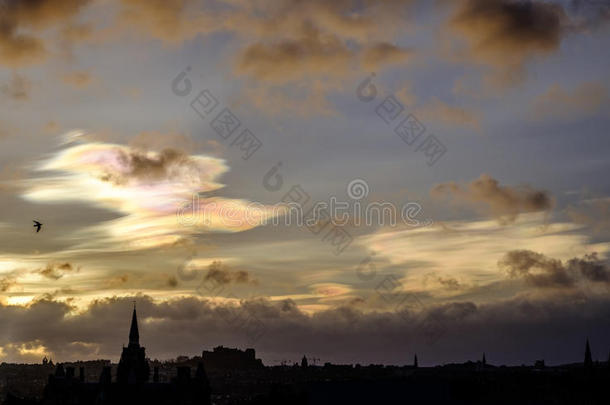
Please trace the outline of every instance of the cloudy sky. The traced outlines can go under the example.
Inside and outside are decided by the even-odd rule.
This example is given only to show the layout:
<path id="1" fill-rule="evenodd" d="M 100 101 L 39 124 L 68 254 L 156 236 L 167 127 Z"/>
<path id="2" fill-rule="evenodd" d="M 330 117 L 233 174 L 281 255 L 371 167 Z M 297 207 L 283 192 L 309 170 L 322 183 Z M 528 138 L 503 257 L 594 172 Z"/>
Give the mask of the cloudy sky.
<path id="1" fill-rule="evenodd" d="M 45 354 L 56 360 L 116 358 L 127 337 L 131 307 L 137 301 L 142 343 L 151 359 L 197 354 L 218 345 L 254 348 L 267 364 L 308 356 L 331 362 L 406 364 L 417 353 L 421 364 L 460 362 L 486 355 L 491 364 L 528 364 L 539 358 L 552 364 L 582 360 L 585 338 L 590 338 L 595 358 L 606 360 L 610 349 L 610 180 L 609 6 L 596 1 L 436 0 L 306 0 L 52 0 L 31 2 L 3 0 L 0 9 L 0 362 L 38 362 Z M 298 221 L 299 212 L 311 215 L 315 221 Z M 44 223 L 38 234 L 32 220 Z"/>

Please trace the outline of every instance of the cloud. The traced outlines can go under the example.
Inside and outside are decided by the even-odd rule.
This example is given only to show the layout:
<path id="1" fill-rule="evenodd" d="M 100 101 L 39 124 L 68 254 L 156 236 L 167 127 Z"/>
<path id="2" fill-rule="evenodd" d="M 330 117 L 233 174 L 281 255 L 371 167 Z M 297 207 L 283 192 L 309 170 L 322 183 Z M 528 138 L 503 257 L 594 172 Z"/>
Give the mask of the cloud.
<path id="1" fill-rule="evenodd" d="M 77 15 L 82 8 L 91 1 L 87 0 L 40 0 L 38 1 L 15 1 L 5 2 L 0 14 L 0 63 L 11 66 L 18 66 L 41 61 L 47 55 L 44 40 L 36 35 L 54 25 L 59 24 Z"/>
<path id="2" fill-rule="evenodd" d="M 597 82 L 585 82 L 571 89 L 565 89 L 559 84 L 552 85 L 547 91 L 536 98 L 533 103 L 533 115 L 535 119 L 539 119 L 550 118 L 564 120 L 567 118 L 578 118 L 597 113 L 608 102 L 609 98 L 608 90 L 605 84 Z"/>
<path id="3" fill-rule="evenodd" d="M 290 300 L 274 302 L 260 299 L 245 300 L 232 304 L 214 304 L 210 301 L 192 298 L 158 301 L 146 296 L 102 298 L 77 311 L 70 304 L 49 300 L 39 300 L 27 306 L 0 306 L 0 322 L 12 333 L 0 336 L 4 362 L 39 361 L 45 354 L 57 361 L 104 358 L 116 361 L 128 336 L 133 299 L 136 299 L 140 324 L 140 340 L 151 358 L 167 359 L 182 355 L 197 355 L 218 345 L 244 348 L 253 346 L 267 365 L 278 359 L 298 359 L 305 353 L 314 353 L 325 361 L 356 364 L 382 363 L 403 365 L 410 363 L 415 352 L 423 365 L 469 360 L 478 358 L 483 347 L 491 364 L 530 364 L 542 350 L 547 354 L 547 363 L 571 362 L 580 361 L 586 332 L 591 340 L 595 357 L 607 355 L 603 342 L 607 342 L 610 336 L 607 320 L 610 314 L 607 296 L 592 297 L 588 300 L 545 300 L 526 298 L 507 300 L 489 304 L 478 304 L 464 299 L 424 308 L 382 312 L 364 312 L 349 307 L 339 306 L 310 315 L 303 312 Z M 259 338 L 254 343 L 248 338 L 254 334 Z M 584 325 L 597 325 L 593 330 Z"/>
<path id="4" fill-rule="evenodd" d="M 203 33 L 226 31 L 245 37 L 260 39 L 265 38 L 293 37 L 307 26 L 348 39 L 364 41 L 372 37 L 383 38 L 383 34 L 396 31 L 407 14 L 407 10 L 413 0 L 397 0 L 389 1 L 369 0 L 362 2 L 355 0 L 345 0 L 330 2 L 322 0 L 312 0 L 304 2 L 298 0 L 256 1 L 246 3 L 227 0 L 223 2 L 225 7 L 218 7 L 211 3 L 188 0 L 155 1 L 135 0 L 122 0 L 124 18 L 152 36 L 169 42 L 181 41 Z M 147 18 L 139 18 L 143 15 Z"/>
<path id="5" fill-rule="evenodd" d="M 598 257 L 596 252 L 586 255 L 582 258 L 575 258 L 568 260 L 567 267 L 572 270 L 579 273 L 586 279 L 593 282 L 599 282 L 610 283 L 610 269 L 607 264 L 601 261 Z"/>
<path id="6" fill-rule="evenodd" d="M 521 76 L 524 63 L 533 56 L 547 54 L 557 50 L 565 31 L 566 14 L 562 6 L 556 3 L 537 1 L 483 0 L 460 0 L 449 25 L 452 32 L 461 34 L 468 42 L 467 55 L 478 62 L 494 66 L 501 74 L 504 80 L 513 80 Z"/>
<path id="7" fill-rule="evenodd" d="M 405 105 L 410 107 L 415 105 L 417 102 L 417 97 L 412 88 L 412 84 L 406 80 L 399 88 L 399 89 L 395 94 L 398 99 Z"/>
<path id="8" fill-rule="evenodd" d="M 410 50 L 401 48 L 392 44 L 384 42 L 380 42 L 364 49 L 362 59 L 363 57 L 363 67 L 368 70 L 374 71 L 388 65 L 401 63 L 407 61 L 412 54 Z"/>
<path id="9" fill-rule="evenodd" d="M 241 50 L 237 58 L 236 72 L 275 84 L 325 78 L 340 78 L 363 69 L 378 69 L 406 62 L 414 55 L 414 51 L 389 42 L 387 38 L 399 31 L 397 21 L 400 20 L 404 29 L 405 10 L 412 1 L 401 1 L 387 2 L 371 1 L 360 3 L 353 1 L 328 2 L 322 1 L 300 2 L 291 0 L 282 2 L 284 7 L 262 6 L 262 19 L 246 18 L 242 25 L 231 27 L 242 35 L 254 39 Z"/>
<path id="10" fill-rule="evenodd" d="M 539 253 L 526 250 L 515 250 L 507 253 L 499 262 L 499 266 L 505 269 L 509 275 L 514 278 L 520 277 L 525 279 L 530 284 L 537 287 L 571 287 L 574 283 L 574 281 L 563 266 L 561 261 L 547 257 Z M 536 273 L 532 272 L 533 269 L 540 270 Z"/>
<path id="11" fill-rule="evenodd" d="M 462 288 L 462 287 L 458 280 L 454 278 L 449 277 L 445 278 L 439 276 L 438 278 L 437 276 L 437 281 L 442 285 L 448 289 L 452 290 L 456 290 Z"/>
<path id="12" fill-rule="evenodd" d="M 62 76 L 62 80 L 67 84 L 75 88 L 83 89 L 93 84 L 96 80 L 92 74 L 86 71 L 75 71 Z"/>
<path id="13" fill-rule="evenodd" d="M 253 103 L 265 113 L 272 113 L 285 107 L 290 113 L 310 107 L 314 113 L 328 113 L 329 108 L 317 108 L 317 101 L 323 100 L 325 105 L 327 96 L 338 89 L 343 90 L 349 78 L 362 73 L 362 69 L 381 69 L 409 62 L 415 54 L 415 50 L 395 42 L 406 29 L 412 0 L 398 0 L 390 1 L 368 0 L 363 2 L 356 0 L 327 1 L 321 0 L 302 1 L 294 0 L 239 2 L 227 0 L 219 4 L 186 0 L 159 1 L 123 0 L 123 27 L 134 27 L 144 34 L 171 43 L 179 43 L 197 36 L 221 32 L 229 35 L 233 42 L 231 58 L 234 73 L 246 79 L 246 86 L 266 86 L 272 90 L 259 97 L 266 102 Z M 297 86 L 299 91 L 292 91 Z"/>
<path id="14" fill-rule="evenodd" d="M 10 81 L 0 86 L 0 92 L 10 98 L 19 101 L 28 100 L 32 85 L 30 81 L 26 77 L 15 72 L 14 71 Z"/>
<path id="15" fill-rule="evenodd" d="M 13 287 L 18 284 L 17 283 L 16 278 L 12 276 L 5 276 L 1 278 L 0 279 L 0 291 L 4 293 L 5 292 L 7 292 Z"/>
<path id="16" fill-rule="evenodd" d="M 149 182 L 179 179 L 181 168 L 194 166 L 196 162 L 184 153 L 173 149 L 164 149 L 157 153 L 153 153 L 136 150 L 118 150 L 116 158 L 118 164 L 125 169 L 117 170 L 113 167 L 102 175 L 101 180 L 111 182 L 118 185 L 125 184 L 132 180 L 145 182 Z"/>
<path id="17" fill-rule="evenodd" d="M 207 29 L 205 23 L 213 23 L 213 20 L 207 20 L 201 15 L 201 11 L 196 9 L 197 2 L 192 0 L 120 0 L 122 7 L 121 15 L 122 23 L 128 26 L 134 26 L 139 28 L 143 32 L 168 42 L 180 42 L 195 35 L 199 32 L 205 32 Z"/>
<path id="18" fill-rule="evenodd" d="M 225 285 L 233 283 L 236 284 L 258 284 L 257 280 L 251 278 L 250 274 L 246 271 L 242 270 L 234 271 L 230 270 L 219 261 L 213 261 L 208 267 L 207 273 L 204 277 L 204 281 L 211 281 L 219 285 Z"/>
<path id="19" fill-rule="evenodd" d="M 75 45 L 79 42 L 85 41 L 93 39 L 93 33 L 94 35 L 93 27 L 89 24 L 73 23 L 71 22 L 64 25 L 59 32 L 59 46 L 66 60 L 74 60 L 73 50 Z"/>
<path id="20" fill-rule="evenodd" d="M 74 268 L 72 264 L 67 262 L 62 263 L 51 263 L 47 264 L 44 268 L 37 271 L 40 274 L 45 277 L 50 279 L 57 280 L 61 278 L 66 273 L 74 271 L 74 270 L 79 271 L 79 269 Z"/>
<path id="21" fill-rule="evenodd" d="M 409 291 L 424 291 L 442 299 L 452 292 L 441 283 L 431 283 L 430 279 L 441 278 L 445 280 L 458 279 L 464 291 L 470 290 L 473 294 L 469 299 L 487 301 L 492 301 L 520 292 L 522 288 L 505 288 L 501 290 L 477 291 L 471 290 L 477 286 L 506 281 L 505 275 L 498 271 L 498 261 L 517 246 L 524 250 L 538 252 L 544 256 L 567 262 L 571 259 L 598 252 L 600 258 L 607 257 L 610 247 L 610 243 L 597 243 L 591 240 L 583 226 L 568 222 L 552 222 L 541 226 L 544 214 L 521 214 L 509 228 L 494 220 L 462 221 L 448 221 L 440 225 L 414 229 L 404 229 L 392 228 L 382 229 L 371 235 L 359 239 L 359 243 L 362 248 L 375 253 L 373 263 L 377 269 L 376 285 L 382 280 L 381 271 L 394 272 L 400 278 L 402 289 Z"/>
<path id="22" fill-rule="evenodd" d="M 569 28 L 577 32 L 589 32 L 595 29 L 605 26 L 610 20 L 610 10 L 605 2 L 601 1 L 581 0 L 570 0 L 568 9 L 573 12 L 574 19 Z"/>
<path id="23" fill-rule="evenodd" d="M 572 288 L 579 280 L 583 280 L 596 283 L 610 283 L 610 269 L 607 264 L 599 259 L 597 253 L 586 254 L 581 258 L 571 258 L 565 262 L 551 258 L 539 253 L 528 250 L 514 250 L 507 253 L 498 263 L 501 268 L 505 269 L 511 278 L 523 278 L 527 283 L 540 288 Z"/>
<path id="24" fill-rule="evenodd" d="M 330 86 L 323 81 L 313 81 L 306 86 L 285 88 L 281 86 L 270 86 L 257 83 L 250 84 L 243 89 L 243 100 L 247 101 L 248 105 L 256 107 L 258 110 L 271 116 L 282 113 L 288 113 L 296 117 L 309 117 L 313 115 L 322 115 L 333 116 L 338 114 L 337 110 L 327 98 L 328 91 L 337 86 Z"/>
<path id="25" fill-rule="evenodd" d="M 610 198 L 593 198 L 582 200 L 575 206 L 571 206 L 566 209 L 566 212 L 570 219 L 576 223 L 583 224 L 591 228 L 596 235 L 606 235 L 610 234 Z"/>
<path id="26" fill-rule="evenodd" d="M 60 125 L 57 121 L 51 120 L 49 122 L 48 120 L 44 126 L 44 131 L 47 132 L 52 133 L 56 132 L 60 129 Z"/>
<path id="27" fill-rule="evenodd" d="M 324 34 L 313 28 L 306 28 L 299 38 L 286 40 L 271 44 L 259 43 L 248 46 L 239 56 L 237 66 L 237 72 L 253 76 L 257 79 L 280 83 L 314 75 L 327 75 L 334 76 L 341 75 L 348 70 L 354 55 L 343 42 L 333 35 Z"/>
<path id="28" fill-rule="evenodd" d="M 129 281 L 129 275 L 127 274 L 122 274 L 114 276 L 108 278 L 106 283 L 108 288 L 115 288 L 125 284 Z"/>
<path id="29" fill-rule="evenodd" d="M 529 186 L 501 186 L 497 180 L 483 173 L 479 178 L 465 185 L 460 185 L 454 182 L 438 184 L 431 191 L 432 197 L 439 197 L 447 195 L 456 198 L 457 202 L 476 207 L 482 207 L 495 218 L 505 223 L 511 223 L 522 213 L 542 211 L 550 211 L 554 204 L 553 199 L 547 191 L 534 189 Z"/>
<path id="30" fill-rule="evenodd" d="M 176 277 L 174 276 L 169 276 L 167 280 L 167 285 L 173 288 L 177 286 L 178 285 L 178 281 Z"/>
<path id="31" fill-rule="evenodd" d="M 27 179 L 23 198 L 40 203 L 65 202 L 79 202 L 120 214 L 118 218 L 77 230 L 72 237 L 79 241 L 79 249 L 123 250 L 140 249 L 169 245 L 203 232 L 240 232 L 263 224 L 265 220 L 282 213 L 282 209 L 252 203 L 248 201 L 206 195 L 223 187 L 217 179 L 228 170 L 223 160 L 203 155 L 188 155 L 175 150 L 145 151 L 122 145 L 106 143 L 82 143 L 81 137 L 71 137 L 68 145 L 35 168 L 47 176 Z"/>
<path id="32" fill-rule="evenodd" d="M 480 119 L 477 113 L 462 107 L 450 105 L 445 102 L 435 98 L 433 98 L 430 102 L 419 107 L 416 110 L 417 115 L 424 121 L 431 121 L 433 120 L 443 122 L 452 126 L 458 125 L 475 130 L 480 130 Z"/>

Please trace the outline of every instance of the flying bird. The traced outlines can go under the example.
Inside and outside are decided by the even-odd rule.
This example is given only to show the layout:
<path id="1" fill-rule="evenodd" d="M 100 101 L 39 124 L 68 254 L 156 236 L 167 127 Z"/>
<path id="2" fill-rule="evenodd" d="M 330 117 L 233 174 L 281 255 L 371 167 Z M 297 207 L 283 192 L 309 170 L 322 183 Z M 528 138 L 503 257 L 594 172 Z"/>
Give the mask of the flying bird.
<path id="1" fill-rule="evenodd" d="M 34 224 L 33 227 L 37 228 L 36 229 L 37 234 L 40 231 L 41 227 L 43 224 L 35 220 L 33 220 Z"/>

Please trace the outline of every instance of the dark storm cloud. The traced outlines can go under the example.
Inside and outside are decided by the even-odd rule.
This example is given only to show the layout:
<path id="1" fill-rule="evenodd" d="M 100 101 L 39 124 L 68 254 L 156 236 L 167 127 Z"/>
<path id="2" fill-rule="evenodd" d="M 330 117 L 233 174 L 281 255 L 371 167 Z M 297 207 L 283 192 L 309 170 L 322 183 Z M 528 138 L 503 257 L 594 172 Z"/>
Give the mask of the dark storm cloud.
<path id="1" fill-rule="evenodd" d="M 353 308 L 339 307 L 309 315 L 303 314 L 292 301 L 246 300 L 238 306 L 217 305 L 205 300 L 186 298 L 155 304 L 149 297 L 137 296 L 141 341 L 151 358 L 170 358 L 182 354 L 195 355 L 216 345 L 249 347 L 247 332 L 240 326 L 254 318 L 262 325 L 264 332 L 254 346 L 267 363 L 278 358 L 298 359 L 304 354 L 317 355 L 325 361 L 359 363 L 380 362 L 405 365 L 416 351 L 424 364 L 446 361 L 463 361 L 479 357 L 483 349 L 494 363 L 531 363 L 543 351 L 549 355 L 548 362 L 580 360 L 584 338 L 588 334 L 600 352 L 607 353 L 607 348 L 599 345 L 610 338 L 610 328 L 607 321 L 610 311 L 607 299 L 574 300 L 569 297 L 545 301 L 518 299 L 491 304 L 476 304 L 472 302 L 455 302 L 430 308 L 422 312 L 401 311 L 364 313 Z M 6 333 L 0 337 L 0 346 L 38 343 L 58 361 L 80 358 L 117 358 L 128 334 L 133 297 L 103 299 L 94 302 L 83 312 L 66 316 L 74 309 L 68 304 L 45 300 L 35 302 L 28 307 L 0 306 L 0 320 Z M 586 312 L 589 326 L 585 331 L 583 317 Z M 430 332 L 435 332 L 439 339 L 431 339 Z M 555 339 L 560 333 L 565 339 Z"/>
<path id="2" fill-rule="evenodd" d="M 514 222 L 520 213 L 543 211 L 549 211 L 553 206 L 553 199 L 547 191 L 534 189 L 529 186 L 501 186 L 497 180 L 483 173 L 479 178 L 465 185 L 461 185 L 453 182 L 436 185 L 431 192 L 431 196 L 438 197 L 446 195 L 456 198 L 458 202 L 475 206 L 482 206 L 494 217 L 504 222 Z"/>
<path id="3" fill-rule="evenodd" d="M 595 253 L 586 255 L 582 258 L 573 258 L 565 262 L 548 257 L 540 253 L 527 250 L 514 250 L 506 254 L 498 263 L 500 267 L 507 271 L 508 275 L 513 278 L 521 278 L 533 286 L 543 288 L 568 288 L 573 286 L 581 279 L 593 282 L 610 283 L 610 270 L 607 263 L 602 262 Z"/>
<path id="4" fill-rule="evenodd" d="M 81 8 L 91 1 L 89 0 L 37 0 L 35 1 L 3 1 L 0 7 L 0 63 L 13 66 L 30 63 L 41 60 L 45 55 L 46 51 L 42 35 L 37 35 L 40 31 L 68 20 L 78 14 Z M 29 33 L 23 33 L 24 29 Z"/>

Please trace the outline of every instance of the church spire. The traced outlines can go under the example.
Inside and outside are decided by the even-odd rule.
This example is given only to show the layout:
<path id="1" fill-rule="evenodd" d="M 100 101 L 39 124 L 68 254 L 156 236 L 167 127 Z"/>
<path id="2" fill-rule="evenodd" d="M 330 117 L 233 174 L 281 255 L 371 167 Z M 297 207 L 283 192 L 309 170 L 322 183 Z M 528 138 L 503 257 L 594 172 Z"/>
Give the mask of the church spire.
<path id="1" fill-rule="evenodd" d="M 135 302 L 134 301 L 134 306 L 131 324 L 129 336 L 129 346 L 139 346 L 139 335 L 136 310 Z"/>
<path id="2" fill-rule="evenodd" d="M 585 354 L 584 367 L 587 368 L 591 368 L 593 365 L 592 357 L 590 347 L 588 338 L 587 337 L 586 343 Z"/>

